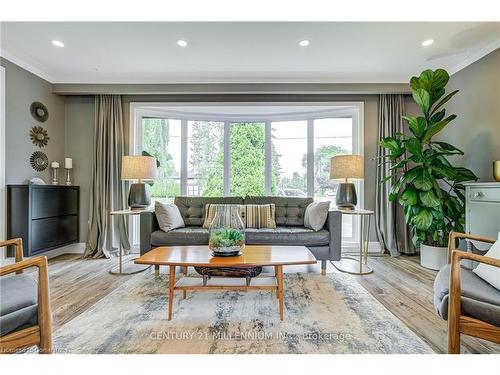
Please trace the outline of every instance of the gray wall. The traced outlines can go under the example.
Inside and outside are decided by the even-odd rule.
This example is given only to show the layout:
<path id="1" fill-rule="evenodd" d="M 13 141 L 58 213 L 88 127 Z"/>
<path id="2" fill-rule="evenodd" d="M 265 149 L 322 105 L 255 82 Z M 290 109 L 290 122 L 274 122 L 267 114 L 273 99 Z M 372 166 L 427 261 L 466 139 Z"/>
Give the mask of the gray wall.
<path id="1" fill-rule="evenodd" d="M 66 156 L 73 158 L 73 172 L 74 184 L 80 186 L 80 242 L 86 241 L 88 225 L 92 163 L 94 143 L 94 96 L 71 96 L 66 98 L 65 124 L 66 124 L 65 142 Z"/>
<path id="2" fill-rule="evenodd" d="M 500 48 L 462 70 L 451 77 L 447 90 L 451 91 L 457 89 L 461 90 L 446 106 L 447 114 L 456 114 L 457 118 L 445 128 L 438 138 L 454 145 L 464 151 L 465 155 L 457 158 L 456 163 L 471 169 L 483 181 L 493 181 L 492 170 L 492 160 L 500 160 Z"/>
<path id="3" fill-rule="evenodd" d="M 47 154 L 49 162 L 56 161 L 63 165 L 64 161 L 65 141 L 65 97 L 59 96 L 52 93 L 52 84 L 2 58 L 0 64 L 5 67 L 6 85 L 6 184 L 22 183 L 31 178 L 37 176 L 50 183 L 50 175 L 49 168 L 42 172 L 37 172 L 31 168 L 29 161 L 31 153 L 38 150 Z M 29 137 L 29 130 L 35 125 L 40 125 L 46 129 L 50 138 L 47 146 L 41 149 L 32 143 Z M 30 106 L 33 101 L 42 102 L 49 109 L 49 119 L 43 123 L 37 121 L 30 115 Z"/>

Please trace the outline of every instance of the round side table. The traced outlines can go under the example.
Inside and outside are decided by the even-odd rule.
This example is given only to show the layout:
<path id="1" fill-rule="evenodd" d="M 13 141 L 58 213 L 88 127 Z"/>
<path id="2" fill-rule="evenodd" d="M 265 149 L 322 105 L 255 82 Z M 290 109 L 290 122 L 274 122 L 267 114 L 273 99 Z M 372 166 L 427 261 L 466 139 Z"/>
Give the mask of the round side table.
<path id="1" fill-rule="evenodd" d="M 137 265 L 132 262 L 136 259 L 132 259 L 123 264 L 123 249 L 120 240 L 119 243 L 119 263 L 109 271 L 110 274 L 119 275 L 128 275 L 143 272 L 151 266 Z M 110 212 L 111 217 L 116 216 L 123 216 L 127 217 L 129 216 L 138 215 L 143 212 L 148 210 L 133 210 L 127 209 L 125 210 L 119 210 Z M 121 233 L 123 235 L 125 234 Z"/>
<path id="2" fill-rule="evenodd" d="M 367 265 L 368 253 L 368 247 L 371 217 L 374 215 L 374 211 L 366 210 L 360 209 L 362 210 L 340 210 L 343 215 L 351 215 L 360 217 L 360 226 L 359 249 L 359 259 L 349 256 L 341 257 L 341 260 L 331 262 L 336 269 L 342 272 L 358 275 L 364 275 L 372 273 L 373 269 Z"/>

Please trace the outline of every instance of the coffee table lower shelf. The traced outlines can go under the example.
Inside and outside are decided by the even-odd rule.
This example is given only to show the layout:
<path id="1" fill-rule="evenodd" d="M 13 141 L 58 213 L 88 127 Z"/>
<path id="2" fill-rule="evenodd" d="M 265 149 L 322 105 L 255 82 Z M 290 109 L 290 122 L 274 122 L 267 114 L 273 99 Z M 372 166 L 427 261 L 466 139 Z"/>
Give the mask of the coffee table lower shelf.
<path id="1" fill-rule="evenodd" d="M 220 277 L 213 277 L 207 280 L 200 276 L 187 276 L 187 267 L 184 267 L 184 275 L 175 282 L 175 272 L 176 266 L 169 266 L 169 295 L 168 320 L 172 320 L 173 310 L 174 291 L 183 291 L 183 299 L 186 298 L 187 291 L 198 291 L 231 290 L 235 291 L 262 290 L 275 291 L 276 293 L 279 305 L 280 320 L 283 320 L 284 315 L 283 292 L 283 266 L 275 266 L 275 275 L 271 276 L 263 275 L 252 278 L 248 286 L 246 278 Z"/>

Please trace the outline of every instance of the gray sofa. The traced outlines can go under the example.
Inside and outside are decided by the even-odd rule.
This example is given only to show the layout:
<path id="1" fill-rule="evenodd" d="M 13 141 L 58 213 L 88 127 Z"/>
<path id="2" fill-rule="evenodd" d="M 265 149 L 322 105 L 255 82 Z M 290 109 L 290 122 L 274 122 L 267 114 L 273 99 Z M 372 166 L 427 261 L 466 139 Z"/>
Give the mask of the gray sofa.
<path id="1" fill-rule="evenodd" d="M 255 245 L 263 244 L 274 245 L 302 245 L 308 248 L 322 264 L 322 271 L 326 270 L 326 261 L 331 260 L 339 260 L 341 255 L 342 217 L 340 211 L 330 210 L 324 228 L 316 232 L 304 227 L 304 215 L 307 205 L 313 202 L 313 198 L 277 197 L 257 197 L 247 196 L 246 198 L 236 197 L 176 197 L 174 203 L 178 206 L 186 226 L 167 232 L 160 230 L 154 212 L 144 212 L 140 214 L 140 247 L 141 255 L 158 246 L 195 245 L 208 245 L 208 230 L 202 227 L 205 213 L 205 205 L 210 203 L 223 204 L 275 204 L 276 229 L 245 229 L 245 243 Z"/>

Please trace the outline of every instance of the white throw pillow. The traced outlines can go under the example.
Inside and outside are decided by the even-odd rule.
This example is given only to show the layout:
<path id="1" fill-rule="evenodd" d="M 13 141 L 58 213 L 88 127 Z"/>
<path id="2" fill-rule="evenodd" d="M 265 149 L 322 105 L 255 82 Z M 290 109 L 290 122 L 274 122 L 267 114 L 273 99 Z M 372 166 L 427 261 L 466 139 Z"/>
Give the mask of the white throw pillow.
<path id="1" fill-rule="evenodd" d="M 476 275 L 490 284 L 495 288 L 500 290 L 500 268 L 482 263 L 480 263 L 473 271 Z M 500 259 L 500 233 L 499 231 L 498 239 L 487 252 L 485 256 L 496 259 Z"/>
<path id="2" fill-rule="evenodd" d="M 160 229 L 166 232 L 170 231 L 177 228 L 186 227 L 178 207 L 174 204 L 164 204 L 157 201 L 155 203 L 155 212 L 158 222 Z"/>
<path id="3" fill-rule="evenodd" d="M 308 205 L 306 208 L 304 216 L 304 227 L 312 229 L 318 231 L 322 229 L 327 219 L 328 212 L 330 207 L 330 201 L 323 201 L 321 202 L 314 202 Z"/>

